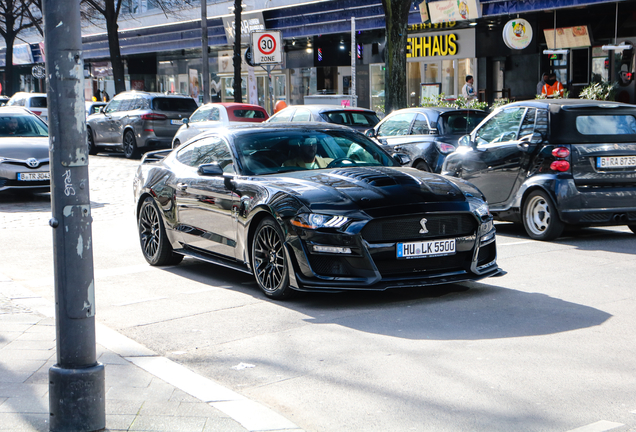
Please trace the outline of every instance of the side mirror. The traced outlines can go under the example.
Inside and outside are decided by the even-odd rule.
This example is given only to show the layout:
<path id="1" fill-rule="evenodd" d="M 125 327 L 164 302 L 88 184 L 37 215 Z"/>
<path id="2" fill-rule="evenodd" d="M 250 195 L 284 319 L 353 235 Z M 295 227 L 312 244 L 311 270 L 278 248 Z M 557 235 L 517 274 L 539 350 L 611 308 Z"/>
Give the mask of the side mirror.
<path id="1" fill-rule="evenodd" d="M 189 127 L 189 118 L 185 118 L 182 121 L 184 122 L 182 123 L 188 127 Z"/>
<path id="2" fill-rule="evenodd" d="M 364 132 L 365 136 L 369 137 L 370 138 L 375 138 L 377 136 L 376 133 L 375 129 L 371 128 L 373 129 L 369 129 Z"/>
<path id="3" fill-rule="evenodd" d="M 468 147 L 472 147 L 472 142 L 470 136 L 471 135 L 465 135 L 461 137 L 460 137 L 458 141 L 458 145 L 461 146 Z"/>
<path id="4" fill-rule="evenodd" d="M 399 153 L 392 154 L 392 158 L 401 165 L 406 165 L 410 163 L 411 159 L 408 155 Z"/>
<path id="5" fill-rule="evenodd" d="M 204 176 L 223 176 L 223 170 L 218 163 L 214 162 L 214 163 L 203 164 L 198 167 L 197 174 Z"/>

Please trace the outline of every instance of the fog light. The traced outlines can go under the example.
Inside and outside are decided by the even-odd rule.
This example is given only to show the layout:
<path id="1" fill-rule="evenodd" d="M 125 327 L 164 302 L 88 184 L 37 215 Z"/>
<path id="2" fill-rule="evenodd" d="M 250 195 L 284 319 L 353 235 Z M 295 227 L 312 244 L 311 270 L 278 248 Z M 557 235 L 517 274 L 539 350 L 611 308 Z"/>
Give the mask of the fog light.
<path id="1" fill-rule="evenodd" d="M 329 246 L 325 246 L 313 245 L 313 251 L 316 252 L 330 253 L 341 254 L 350 254 L 352 253 L 350 248 L 346 247 Z"/>

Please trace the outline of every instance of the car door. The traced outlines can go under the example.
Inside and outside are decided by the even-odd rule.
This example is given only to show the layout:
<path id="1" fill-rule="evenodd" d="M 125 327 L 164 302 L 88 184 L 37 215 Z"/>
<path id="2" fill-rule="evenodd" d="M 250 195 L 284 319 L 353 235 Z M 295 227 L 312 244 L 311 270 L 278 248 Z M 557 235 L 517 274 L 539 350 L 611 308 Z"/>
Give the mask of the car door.
<path id="1" fill-rule="evenodd" d="M 136 95 L 132 94 L 127 94 L 122 96 L 121 101 L 117 110 L 112 112 L 109 119 L 110 123 L 110 142 L 115 143 L 122 143 L 124 131 L 126 127 L 134 118 L 130 116 L 134 109 Z"/>
<path id="2" fill-rule="evenodd" d="M 121 102 L 121 98 L 115 98 L 107 104 L 102 113 L 97 114 L 91 118 L 89 123 L 94 135 L 95 144 L 112 143 L 113 141 L 111 127 L 111 118 L 114 112 L 118 110 Z"/>
<path id="3" fill-rule="evenodd" d="M 460 176 L 476 185 L 484 194 L 490 205 L 496 205 L 505 202 L 509 197 L 515 185 L 519 173 L 522 160 L 522 156 L 526 155 L 518 145 L 520 138 L 526 136 L 526 130 L 535 123 L 536 109 L 517 106 L 501 110 L 479 128 L 473 132 L 474 147 L 465 153 L 462 158 Z M 528 116 L 524 116 L 528 110 Z M 524 124 L 522 129 L 522 119 Z"/>
<path id="4" fill-rule="evenodd" d="M 233 161 L 228 143 L 218 136 L 212 136 L 204 138 L 184 147 L 178 151 L 177 160 L 187 166 L 175 181 L 175 201 L 177 209 L 178 229 L 182 234 L 183 241 L 188 245 L 202 251 L 214 253 L 234 258 L 235 254 L 237 234 L 237 224 L 236 213 L 238 201 L 236 194 L 227 188 L 225 178 L 221 176 L 202 176 L 197 171 L 201 164 L 217 162 L 227 172 L 233 172 Z"/>
<path id="5" fill-rule="evenodd" d="M 434 141 L 434 136 L 430 134 L 431 130 L 430 123 L 428 117 L 422 113 L 417 113 L 407 134 L 387 139 L 387 145 L 391 153 L 400 153 L 407 154 L 413 162 L 421 158 L 429 161 L 430 146 Z"/>

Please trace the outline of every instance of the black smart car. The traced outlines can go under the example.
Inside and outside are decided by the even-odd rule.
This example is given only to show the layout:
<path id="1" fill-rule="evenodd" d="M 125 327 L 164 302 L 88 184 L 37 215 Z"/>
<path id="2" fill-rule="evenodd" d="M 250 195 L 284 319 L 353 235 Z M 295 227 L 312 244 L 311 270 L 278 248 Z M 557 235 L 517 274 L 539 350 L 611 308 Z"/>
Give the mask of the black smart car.
<path id="1" fill-rule="evenodd" d="M 462 109 L 446 107 L 420 107 L 418 108 L 408 108 L 395 111 L 386 117 L 372 129 L 368 130 L 366 134 L 384 147 L 390 153 L 403 153 L 410 157 L 412 166 L 421 170 L 439 173 L 446 156 L 455 150 L 460 137 L 472 131 L 487 115 L 485 111 L 469 109 Z"/>
<path id="2" fill-rule="evenodd" d="M 442 174 L 460 177 L 476 185 L 484 194 L 496 219 L 505 221 L 522 222 L 529 236 L 538 240 L 553 240 L 560 236 L 566 225 L 589 226 L 626 225 L 636 233 L 636 106 L 613 102 L 572 99 L 526 101 L 508 104 L 489 115 L 471 134 L 461 138 L 458 150 L 446 158 Z"/>
<path id="3" fill-rule="evenodd" d="M 146 153 L 134 181 L 140 241 L 145 259 L 152 265 L 176 264 L 187 256 L 254 274 L 258 286 L 270 298 L 286 298 L 295 291 L 381 290 L 477 280 L 502 274 L 496 263 L 495 231 L 492 217 L 480 192 L 467 182 L 401 166 L 367 137 L 348 128 L 324 123 L 262 124 L 249 127 L 218 128 L 201 134 L 171 152 Z"/>

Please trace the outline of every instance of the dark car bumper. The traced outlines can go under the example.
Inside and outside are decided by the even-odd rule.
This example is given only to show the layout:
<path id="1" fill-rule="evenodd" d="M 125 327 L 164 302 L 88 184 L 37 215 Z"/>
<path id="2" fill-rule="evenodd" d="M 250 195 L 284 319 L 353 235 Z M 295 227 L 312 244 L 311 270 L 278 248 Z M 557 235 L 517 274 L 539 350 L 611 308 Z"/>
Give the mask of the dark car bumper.
<path id="1" fill-rule="evenodd" d="M 396 250 L 398 241 L 385 241 L 375 238 L 373 243 L 369 242 L 369 236 L 361 233 L 351 235 L 304 232 L 288 241 L 295 271 L 290 284 L 299 291 L 319 291 L 370 290 L 381 291 L 394 288 L 412 288 L 451 283 L 473 281 L 505 274 L 496 264 L 496 248 L 495 229 L 490 221 L 480 225 L 475 224 L 471 233 L 464 232 L 445 236 L 456 240 L 456 252 L 452 255 L 439 256 L 411 259 L 398 259 Z M 351 254 L 317 253 L 312 250 L 314 245 L 346 246 L 351 249 Z"/>

